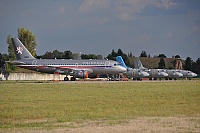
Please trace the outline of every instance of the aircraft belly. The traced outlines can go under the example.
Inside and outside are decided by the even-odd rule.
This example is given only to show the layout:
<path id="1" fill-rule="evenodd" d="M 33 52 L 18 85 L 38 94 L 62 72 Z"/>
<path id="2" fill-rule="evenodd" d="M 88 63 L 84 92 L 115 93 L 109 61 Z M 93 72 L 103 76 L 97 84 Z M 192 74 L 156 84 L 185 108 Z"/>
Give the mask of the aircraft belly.
<path id="1" fill-rule="evenodd" d="M 112 69 L 110 68 L 95 68 L 94 70 L 93 68 L 93 73 L 96 74 L 113 74 L 117 73 L 117 70 L 113 68 Z"/>
<path id="2" fill-rule="evenodd" d="M 164 77 L 166 76 L 155 74 L 154 75 L 150 74 L 149 77 L 154 77 L 159 78 Z"/>

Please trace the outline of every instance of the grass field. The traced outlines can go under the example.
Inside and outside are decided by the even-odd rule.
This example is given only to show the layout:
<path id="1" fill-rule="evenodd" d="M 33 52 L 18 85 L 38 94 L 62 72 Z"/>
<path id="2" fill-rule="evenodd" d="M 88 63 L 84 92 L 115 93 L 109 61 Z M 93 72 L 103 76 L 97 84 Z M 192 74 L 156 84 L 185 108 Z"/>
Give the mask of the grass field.
<path id="1" fill-rule="evenodd" d="M 51 128 L 66 127 L 61 123 L 72 122 L 97 121 L 113 121 L 114 124 L 124 120 L 145 117 L 193 117 L 191 118 L 200 117 L 200 81 L 191 81 L 153 82 L 112 82 L 78 83 L 39 83 L 35 82 L 27 83 L 8 82 L 4 81 L 0 82 L 0 129 L 17 128 L 31 128 L 35 127 L 42 128 Z M 197 120 L 200 124 L 200 119 Z"/>

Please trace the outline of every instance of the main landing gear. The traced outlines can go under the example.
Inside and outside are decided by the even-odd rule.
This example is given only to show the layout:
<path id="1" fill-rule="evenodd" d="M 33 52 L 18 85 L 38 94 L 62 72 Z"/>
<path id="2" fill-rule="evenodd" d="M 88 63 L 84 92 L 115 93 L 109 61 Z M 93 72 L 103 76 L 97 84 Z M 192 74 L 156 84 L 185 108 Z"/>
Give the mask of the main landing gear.
<path id="1" fill-rule="evenodd" d="M 73 76 L 73 78 L 72 76 L 70 80 L 72 81 L 76 81 L 76 77 Z M 66 75 L 66 77 L 64 77 L 64 81 L 69 81 L 69 79 Z"/>
<path id="2" fill-rule="evenodd" d="M 68 77 L 64 77 L 64 81 L 69 81 L 69 78 Z"/>

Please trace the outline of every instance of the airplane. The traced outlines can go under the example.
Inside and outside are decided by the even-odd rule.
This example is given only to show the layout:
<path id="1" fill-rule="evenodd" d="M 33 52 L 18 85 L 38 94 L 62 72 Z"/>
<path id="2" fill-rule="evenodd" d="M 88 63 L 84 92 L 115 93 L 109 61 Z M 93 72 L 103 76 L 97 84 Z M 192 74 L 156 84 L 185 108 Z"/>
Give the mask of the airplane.
<path id="1" fill-rule="evenodd" d="M 163 69 L 162 71 L 167 73 L 168 75 L 169 76 L 164 79 L 169 80 L 167 79 L 172 80 L 173 77 L 175 81 L 176 80 L 178 79 L 176 78 L 180 78 L 183 77 L 183 74 L 175 70 L 171 69 Z"/>
<path id="2" fill-rule="evenodd" d="M 198 76 L 197 75 L 197 74 L 191 71 L 187 70 L 175 70 L 178 72 L 184 75 L 183 76 L 183 77 L 188 79 L 191 80 L 191 78 Z"/>
<path id="3" fill-rule="evenodd" d="M 166 80 L 174 78 L 175 81 L 178 77 L 179 78 L 184 77 L 190 79 L 193 77 L 196 77 L 197 75 L 198 74 L 191 72 L 193 71 L 183 70 L 169 69 L 156 69 L 163 72 L 164 72 L 168 74 L 165 79 L 168 79 Z M 137 67 L 142 68 L 144 68 L 142 65 L 141 61 L 137 58 L 135 59 L 135 63 L 134 63 Z"/>
<path id="4" fill-rule="evenodd" d="M 121 65 L 127 69 L 127 70 L 126 74 L 128 78 L 132 78 L 133 80 L 137 79 L 138 80 L 143 80 L 140 78 L 145 78 L 149 76 L 150 75 L 146 72 L 139 69 L 134 69 L 127 66 L 126 65 L 124 61 L 121 56 L 117 56 L 116 59 L 117 62 L 121 63 Z"/>
<path id="5" fill-rule="evenodd" d="M 18 60 L 10 61 L 9 62 L 14 64 L 15 66 L 20 67 L 27 69 L 44 73 L 48 73 L 53 74 L 56 72 L 67 76 L 65 78 L 64 76 L 64 81 L 68 81 L 69 80 L 68 75 L 72 76 L 70 81 L 75 81 L 77 77 L 78 78 L 83 78 L 81 79 L 88 78 L 95 78 L 100 74 L 117 74 L 122 73 L 127 71 L 126 69 L 117 62 L 112 60 L 81 60 L 61 59 L 38 59 L 34 58 L 18 38 L 12 38 L 17 59 Z"/>
<path id="6" fill-rule="evenodd" d="M 149 79 L 152 80 L 152 79 L 156 80 L 158 77 L 161 81 L 161 77 L 162 78 L 168 77 L 168 74 L 161 69 L 150 69 L 143 67 L 143 66 L 140 60 L 138 59 L 140 58 L 135 57 L 134 62 L 134 67 L 137 69 L 139 69 L 149 73 Z"/>

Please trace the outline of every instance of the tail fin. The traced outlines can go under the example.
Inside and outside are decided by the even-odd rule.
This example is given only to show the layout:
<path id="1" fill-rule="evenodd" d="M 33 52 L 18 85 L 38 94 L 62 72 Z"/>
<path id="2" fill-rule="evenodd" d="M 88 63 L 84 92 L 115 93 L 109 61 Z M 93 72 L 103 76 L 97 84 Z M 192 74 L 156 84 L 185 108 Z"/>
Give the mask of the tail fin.
<path id="1" fill-rule="evenodd" d="M 14 52 L 15 50 L 15 54 L 17 58 L 17 60 L 26 59 L 35 59 L 31 54 L 22 43 L 18 38 L 12 38 L 12 41 L 14 45 L 14 50 L 15 48 Z"/>
<path id="2" fill-rule="evenodd" d="M 122 66 L 126 68 L 128 68 L 124 62 L 121 56 L 117 56 L 116 59 L 117 62 L 121 63 Z"/>
<path id="3" fill-rule="evenodd" d="M 145 69 L 142 64 L 139 58 L 135 57 L 134 60 L 134 67 L 137 69 Z"/>

